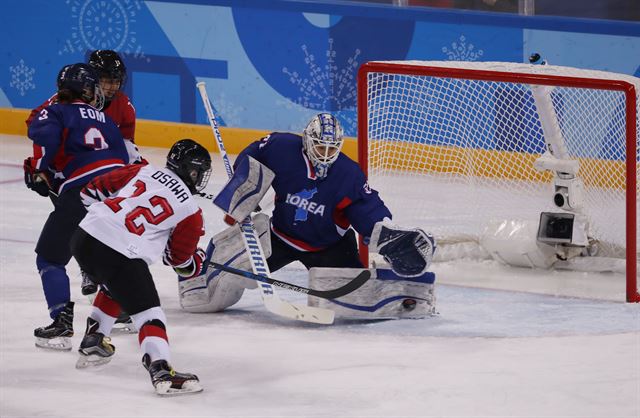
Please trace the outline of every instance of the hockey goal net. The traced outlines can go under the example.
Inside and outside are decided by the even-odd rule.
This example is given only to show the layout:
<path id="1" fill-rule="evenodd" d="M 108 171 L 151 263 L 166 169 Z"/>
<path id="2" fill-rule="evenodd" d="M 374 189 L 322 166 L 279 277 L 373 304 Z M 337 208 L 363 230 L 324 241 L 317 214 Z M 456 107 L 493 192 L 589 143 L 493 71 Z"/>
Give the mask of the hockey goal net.
<path id="1" fill-rule="evenodd" d="M 358 78 L 358 143 L 359 163 L 394 215 L 394 222 L 407 226 L 419 226 L 433 233 L 441 244 L 477 241 L 486 225 L 495 220 L 519 218 L 537 221 L 544 211 L 563 212 L 553 205 L 553 172 L 534 169 L 534 163 L 549 147 L 541 119 L 542 112 L 553 115 L 566 151 L 565 158 L 579 163 L 578 176 L 583 184 L 584 205 L 581 211 L 588 219 L 589 235 L 609 257 L 618 258 L 625 271 L 627 301 L 640 301 L 637 285 L 638 216 L 636 206 L 638 179 L 638 120 L 640 79 L 626 75 L 556 66 L 489 62 L 402 61 L 398 62 L 368 62 L 360 68 Z M 548 100 L 540 102 L 540 90 Z"/>

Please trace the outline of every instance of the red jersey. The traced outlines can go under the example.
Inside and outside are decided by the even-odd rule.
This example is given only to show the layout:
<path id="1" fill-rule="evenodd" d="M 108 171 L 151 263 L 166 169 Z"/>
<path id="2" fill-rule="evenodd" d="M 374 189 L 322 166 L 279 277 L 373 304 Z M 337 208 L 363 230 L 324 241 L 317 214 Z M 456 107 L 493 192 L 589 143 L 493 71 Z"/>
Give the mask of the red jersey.
<path id="1" fill-rule="evenodd" d="M 118 127 L 124 139 L 135 143 L 134 135 L 135 133 L 135 121 L 136 117 L 135 110 L 128 96 L 121 91 L 117 91 L 110 103 L 106 104 L 102 111 L 113 120 Z M 42 109 L 57 102 L 57 92 L 38 107 L 31 111 L 30 115 L 25 122 L 29 126 L 34 117 L 39 114 Z"/>

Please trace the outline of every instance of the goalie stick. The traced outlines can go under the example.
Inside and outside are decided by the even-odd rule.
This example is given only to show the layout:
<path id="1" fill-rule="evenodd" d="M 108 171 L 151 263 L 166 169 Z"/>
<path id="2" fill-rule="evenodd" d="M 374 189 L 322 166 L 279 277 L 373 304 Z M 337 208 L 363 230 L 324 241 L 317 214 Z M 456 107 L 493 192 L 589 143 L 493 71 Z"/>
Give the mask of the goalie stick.
<path id="1" fill-rule="evenodd" d="M 333 323 L 335 312 L 331 310 L 294 304 L 279 298 L 270 282 L 261 281 L 259 288 L 265 308 L 276 315 L 302 321 L 323 324 L 329 324 Z M 261 244 L 249 215 L 240 224 L 241 231 L 244 243 L 250 257 L 253 273 L 271 280 L 270 273 Z M 233 176 L 233 169 L 226 152 L 206 89 L 206 85 L 203 81 L 196 84 L 201 97 L 214 135 L 215 141 L 224 163 L 225 169 L 229 178 Z"/>
<path id="2" fill-rule="evenodd" d="M 242 270 L 232 267 L 214 262 L 210 262 L 209 265 L 220 270 L 224 271 L 264 283 L 268 283 L 281 288 L 325 299 L 334 299 L 348 294 L 356 290 L 369 280 L 371 274 L 369 270 L 364 270 L 360 273 L 352 280 L 346 284 L 338 288 L 329 290 L 317 290 L 295 285 L 290 283 Z"/>

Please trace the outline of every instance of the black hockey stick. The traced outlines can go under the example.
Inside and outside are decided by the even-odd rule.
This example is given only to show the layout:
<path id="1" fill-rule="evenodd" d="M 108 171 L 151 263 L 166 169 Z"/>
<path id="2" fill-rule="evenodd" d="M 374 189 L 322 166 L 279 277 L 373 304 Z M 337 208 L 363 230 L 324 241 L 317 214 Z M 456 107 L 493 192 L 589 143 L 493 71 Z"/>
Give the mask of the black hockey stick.
<path id="1" fill-rule="evenodd" d="M 299 286 L 293 284 L 268 277 L 263 276 L 214 262 L 210 262 L 209 265 L 220 270 L 224 271 L 258 281 L 271 284 L 278 287 L 326 299 L 334 299 L 349 294 L 362 286 L 370 278 L 371 274 L 369 270 L 364 270 L 360 273 L 352 280 L 346 284 L 338 288 L 330 290 L 316 290 Z"/>

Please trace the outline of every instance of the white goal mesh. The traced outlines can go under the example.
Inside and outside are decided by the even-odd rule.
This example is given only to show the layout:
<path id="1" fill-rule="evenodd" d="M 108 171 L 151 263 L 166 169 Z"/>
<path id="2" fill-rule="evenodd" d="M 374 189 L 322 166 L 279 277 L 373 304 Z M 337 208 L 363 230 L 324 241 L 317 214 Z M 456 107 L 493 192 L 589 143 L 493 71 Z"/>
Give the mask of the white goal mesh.
<path id="1" fill-rule="evenodd" d="M 585 200 L 583 213 L 589 218 L 589 235 L 604 244 L 613 256 L 625 258 L 627 250 L 627 228 L 633 228 L 637 248 L 637 213 L 635 209 L 638 165 L 637 151 L 630 159 L 636 173 L 627 173 L 627 141 L 637 144 L 640 79 L 624 75 L 563 67 L 507 63 L 449 62 L 405 62 L 369 62 L 361 68 L 359 76 L 359 158 L 373 188 L 377 190 L 394 215 L 394 221 L 404 225 L 419 226 L 434 233 L 439 240 L 476 239 L 488 223 L 494 220 L 513 219 L 537 221 L 542 211 L 560 211 L 553 204 L 553 174 L 534 170 L 533 163 L 547 148 L 540 118 L 543 106 L 532 92 L 542 88 L 551 101 L 547 105 L 556 117 L 569 159 L 579 161 L 578 177 L 584 182 Z M 636 117 L 632 129 L 626 129 L 630 116 Z M 634 247 L 632 256 L 634 266 L 637 259 Z M 627 199 L 627 186 L 634 189 Z"/>

